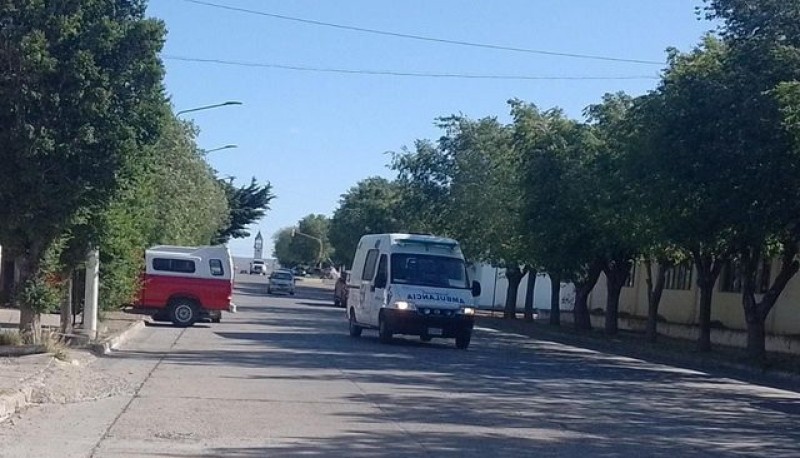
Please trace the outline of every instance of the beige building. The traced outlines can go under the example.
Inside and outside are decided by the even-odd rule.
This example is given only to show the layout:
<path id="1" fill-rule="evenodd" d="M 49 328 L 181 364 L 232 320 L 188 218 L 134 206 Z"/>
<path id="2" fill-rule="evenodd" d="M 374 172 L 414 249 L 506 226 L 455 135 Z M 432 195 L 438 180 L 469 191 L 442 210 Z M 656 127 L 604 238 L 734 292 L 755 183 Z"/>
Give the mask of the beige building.
<path id="1" fill-rule="evenodd" d="M 696 283 L 696 272 L 691 264 L 673 267 L 668 271 L 666 285 L 659 308 L 659 314 L 669 323 L 685 325 L 694 325 L 698 324 L 699 302 L 699 289 Z M 729 264 L 723 270 L 715 286 L 712 307 L 712 320 L 721 323 L 725 328 L 733 330 L 745 330 L 746 326 L 742 304 L 741 289 L 735 270 Z M 780 297 L 767 319 L 766 324 L 767 332 L 773 335 L 800 336 L 800 274 L 794 276 Z M 644 264 L 635 266 L 632 277 L 622 292 L 620 300 L 620 311 L 638 317 L 646 317 L 648 309 L 646 274 Z M 605 277 L 601 276 L 589 299 L 589 309 L 605 308 L 607 290 Z M 777 275 L 779 264 L 776 260 L 763 265 L 760 271 L 759 282 L 762 291 L 766 290 Z"/>

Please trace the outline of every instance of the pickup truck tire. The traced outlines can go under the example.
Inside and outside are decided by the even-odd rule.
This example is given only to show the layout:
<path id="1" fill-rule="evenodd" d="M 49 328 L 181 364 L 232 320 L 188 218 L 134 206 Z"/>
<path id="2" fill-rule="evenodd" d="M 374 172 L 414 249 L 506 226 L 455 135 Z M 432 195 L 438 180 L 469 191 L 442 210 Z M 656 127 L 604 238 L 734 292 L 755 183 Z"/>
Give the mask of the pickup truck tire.
<path id="1" fill-rule="evenodd" d="M 199 319 L 200 309 L 196 303 L 187 299 L 178 299 L 171 304 L 169 311 L 170 320 L 176 327 L 190 327 Z"/>

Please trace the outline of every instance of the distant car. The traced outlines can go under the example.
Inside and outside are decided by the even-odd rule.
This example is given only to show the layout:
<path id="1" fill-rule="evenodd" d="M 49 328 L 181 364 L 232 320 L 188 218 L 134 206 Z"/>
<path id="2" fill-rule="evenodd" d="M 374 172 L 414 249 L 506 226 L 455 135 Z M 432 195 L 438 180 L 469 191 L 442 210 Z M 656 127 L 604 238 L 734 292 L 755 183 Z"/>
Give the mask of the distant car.
<path id="1" fill-rule="evenodd" d="M 267 269 L 265 262 L 262 260 L 253 260 L 250 265 L 250 269 L 249 273 L 252 275 L 255 274 L 262 275 L 266 275 Z"/>
<path id="2" fill-rule="evenodd" d="M 291 272 L 287 270 L 279 270 L 273 272 L 269 277 L 267 290 L 267 294 L 273 294 L 282 293 L 291 295 L 295 295 L 295 279 Z"/>
<path id="3" fill-rule="evenodd" d="M 293 275 L 296 277 L 303 277 L 308 276 L 308 274 L 306 270 L 300 267 L 297 267 L 292 270 Z"/>
<path id="4" fill-rule="evenodd" d="M 348 299 L 349 291 L 347 286 L 347 282 L 349 278 L 349 272 L 342 272 L 341 276 L 337 279 L 334 290 L 334 305 L 338 307 L 342 307 L 346 308 L 348 303 Z"/>

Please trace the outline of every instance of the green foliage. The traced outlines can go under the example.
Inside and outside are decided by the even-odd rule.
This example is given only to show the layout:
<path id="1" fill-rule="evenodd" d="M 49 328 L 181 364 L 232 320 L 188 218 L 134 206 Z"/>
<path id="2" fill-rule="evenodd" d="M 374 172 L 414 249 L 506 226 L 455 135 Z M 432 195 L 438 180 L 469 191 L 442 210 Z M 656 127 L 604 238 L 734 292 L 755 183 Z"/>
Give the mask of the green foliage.
<path id="1" fill-rule="evenodd" d="M 599 230 L 592 222 L 592 209 L 596 207 L 597 188 L 594 173 L 590 166 L 592 155 L 598 146 L 587 127 L 567 118 L 561 110 L 555 109 L 541 111 L 535 106 L 515 101 L 511 104 L 514 121 L 514 143 L 522 159 L 523 222 L 525 229 L 531 239 L 539 241 L 532 246 L 533 256 L 545 270 L 559 275 L 566 279 L 579 281 L 587 274 L 587 265 L 601 254 L 598 248 Z"/>
<path id="2" fill-rule="evenodd" d="M 254 177 L 248 186 L 234 187 L 231 181 L 219 180 L 227 197 L 230 214 L 229 220 L 216 236 L 215 244 L 225 244 L 232 238 L 245 238 L 250 236 L 248 226 L 264 217 L 269 208 L 269 204 L 275 197 L 272 191 L 272 186 L 268 182 L 263 186 L 258 184 Z"/>
<path id="3" fill-rule="evenodd" d="M 340 203 L 331 220 L 328 236 L 334 252 L 334 259 L 336 263 L 351 266 L 358 242 L 364 234 L 402 232 L 406 230 L 402 218 L 402 203 L 400 187 L 395 183 L 379 177 L 365 179 L 360 182 L 341 197 Z"/>
<path id="4" fill-rule="evenodd" d="M 304 260 L 300 258 L 296 251 L 296 247 L 294 245 L 295 239 L 293 236 L 293 228 L 285 228 L 280 230 L 273 236 L 274 246 L 273 256 L 277 259 L 280 265 L 291 268 L 304 264 Z"/>
<path id="5" fill-rule="evenodd" d="M 42 255 L 80 219 L 87 218 L 106 206 L 121 184 L 122 173 L 159 134 L 159 126 L 166 108 L 161 83 L 163 71 L 158 55 L 166 32 L 161 22 L 144 18 L 145 1 L 113 2 L 102 0 L 85 0 L 78 2 L 47 2 L 21 0 L 0 9 L 0 60 L 5 63 L 0 79 L 0 161 L 0 241 L 9 251 L 26 254 L 22 283 L 30 285 L 30 291 L 20 297 L 24 308 L 41 310 L 47 302 L 40 279 L 35 279 Z"/>
<path id="6" fill-rule="evenodd" d="M 291 228 L 285 228 L 277 232 L 274 236 L 274 255 L 278 260 L 280 264 L 288 267 L 316 265 L 330 258 L 332 251 L 331 245 L 328 239 L 330 220 L 323 215 L 310 214 L 299 220 L 297 227 Z M 318 240 L 322 241 L 322 246 Z"/>
<path id="7" fill-rule="evenodd" d="M 415 212 L 407 227 L 421 227 L 438 234 L 451 236 L 459 240 L 469 258 L 501 265 L 518 267 L 529 262 L 529 252 L 523 249 L 527 240 L 520 226 L 519 160 L 512 145 L 511 129 L 492 118 L 473 120 L 459 116 L 439 118 L 439 125 L 445 132 L 436 145 L 426 141 L 417 141 L 414 150 L 395 155 L 392 166 L 398 173 L 398 183 L 406 208 Z"/>
<path id="8" fill-rule="evenodd" d="M 228 199 L 222 184 L 215 178 L 214 172 L 209 166 L 195 144 L 196 130 L 188 123 L 173 118 L 168 120 L 164 128 L 164 133 L 156 144 L 151 164 L 147 176 L 147 185 L 151 192 L 153 229 L 148 239 L 153 244 L 195 245 L 208 244 L 215 239 L 221 229 L 229 224 L 229 216 Z"/>

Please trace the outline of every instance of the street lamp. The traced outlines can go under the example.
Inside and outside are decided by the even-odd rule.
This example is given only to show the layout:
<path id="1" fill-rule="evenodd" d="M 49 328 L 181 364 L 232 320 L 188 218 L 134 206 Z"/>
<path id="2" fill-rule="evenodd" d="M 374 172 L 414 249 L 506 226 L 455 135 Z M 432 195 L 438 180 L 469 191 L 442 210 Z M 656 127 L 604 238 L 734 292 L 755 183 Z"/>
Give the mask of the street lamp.
<path id="1" fill-rule="evenodd" d="M 301 232 L 295 228 L 292 228 L 292 237 L 295 237 L 297 235 L 303 236 L 316 241 L 319 243 L 319 247 L 318 264 L 321 267 L 324 249 L 323 250 L 324 245 L 323 240 L 319 238 Z"/>
<path id="2" fill-rule="evenodd" d="M 226 101 L 226 102 L 189 109 L 183 110 L 176 113 L 176 117 L 186 113 L 212 109 L 225 106 L 236 105 L 242 105 L 243 103 L 239 101 Z"/>
<path id="3" fill-rule="evenodd" d="M 238 148 L 238 145 L 233 144 L 229 144 L 220 147 L 207 150 L 201 149 L 200 150 L 204 155 L 208 154 L 212 152 L 229 149 L 233 149 Z"/>

